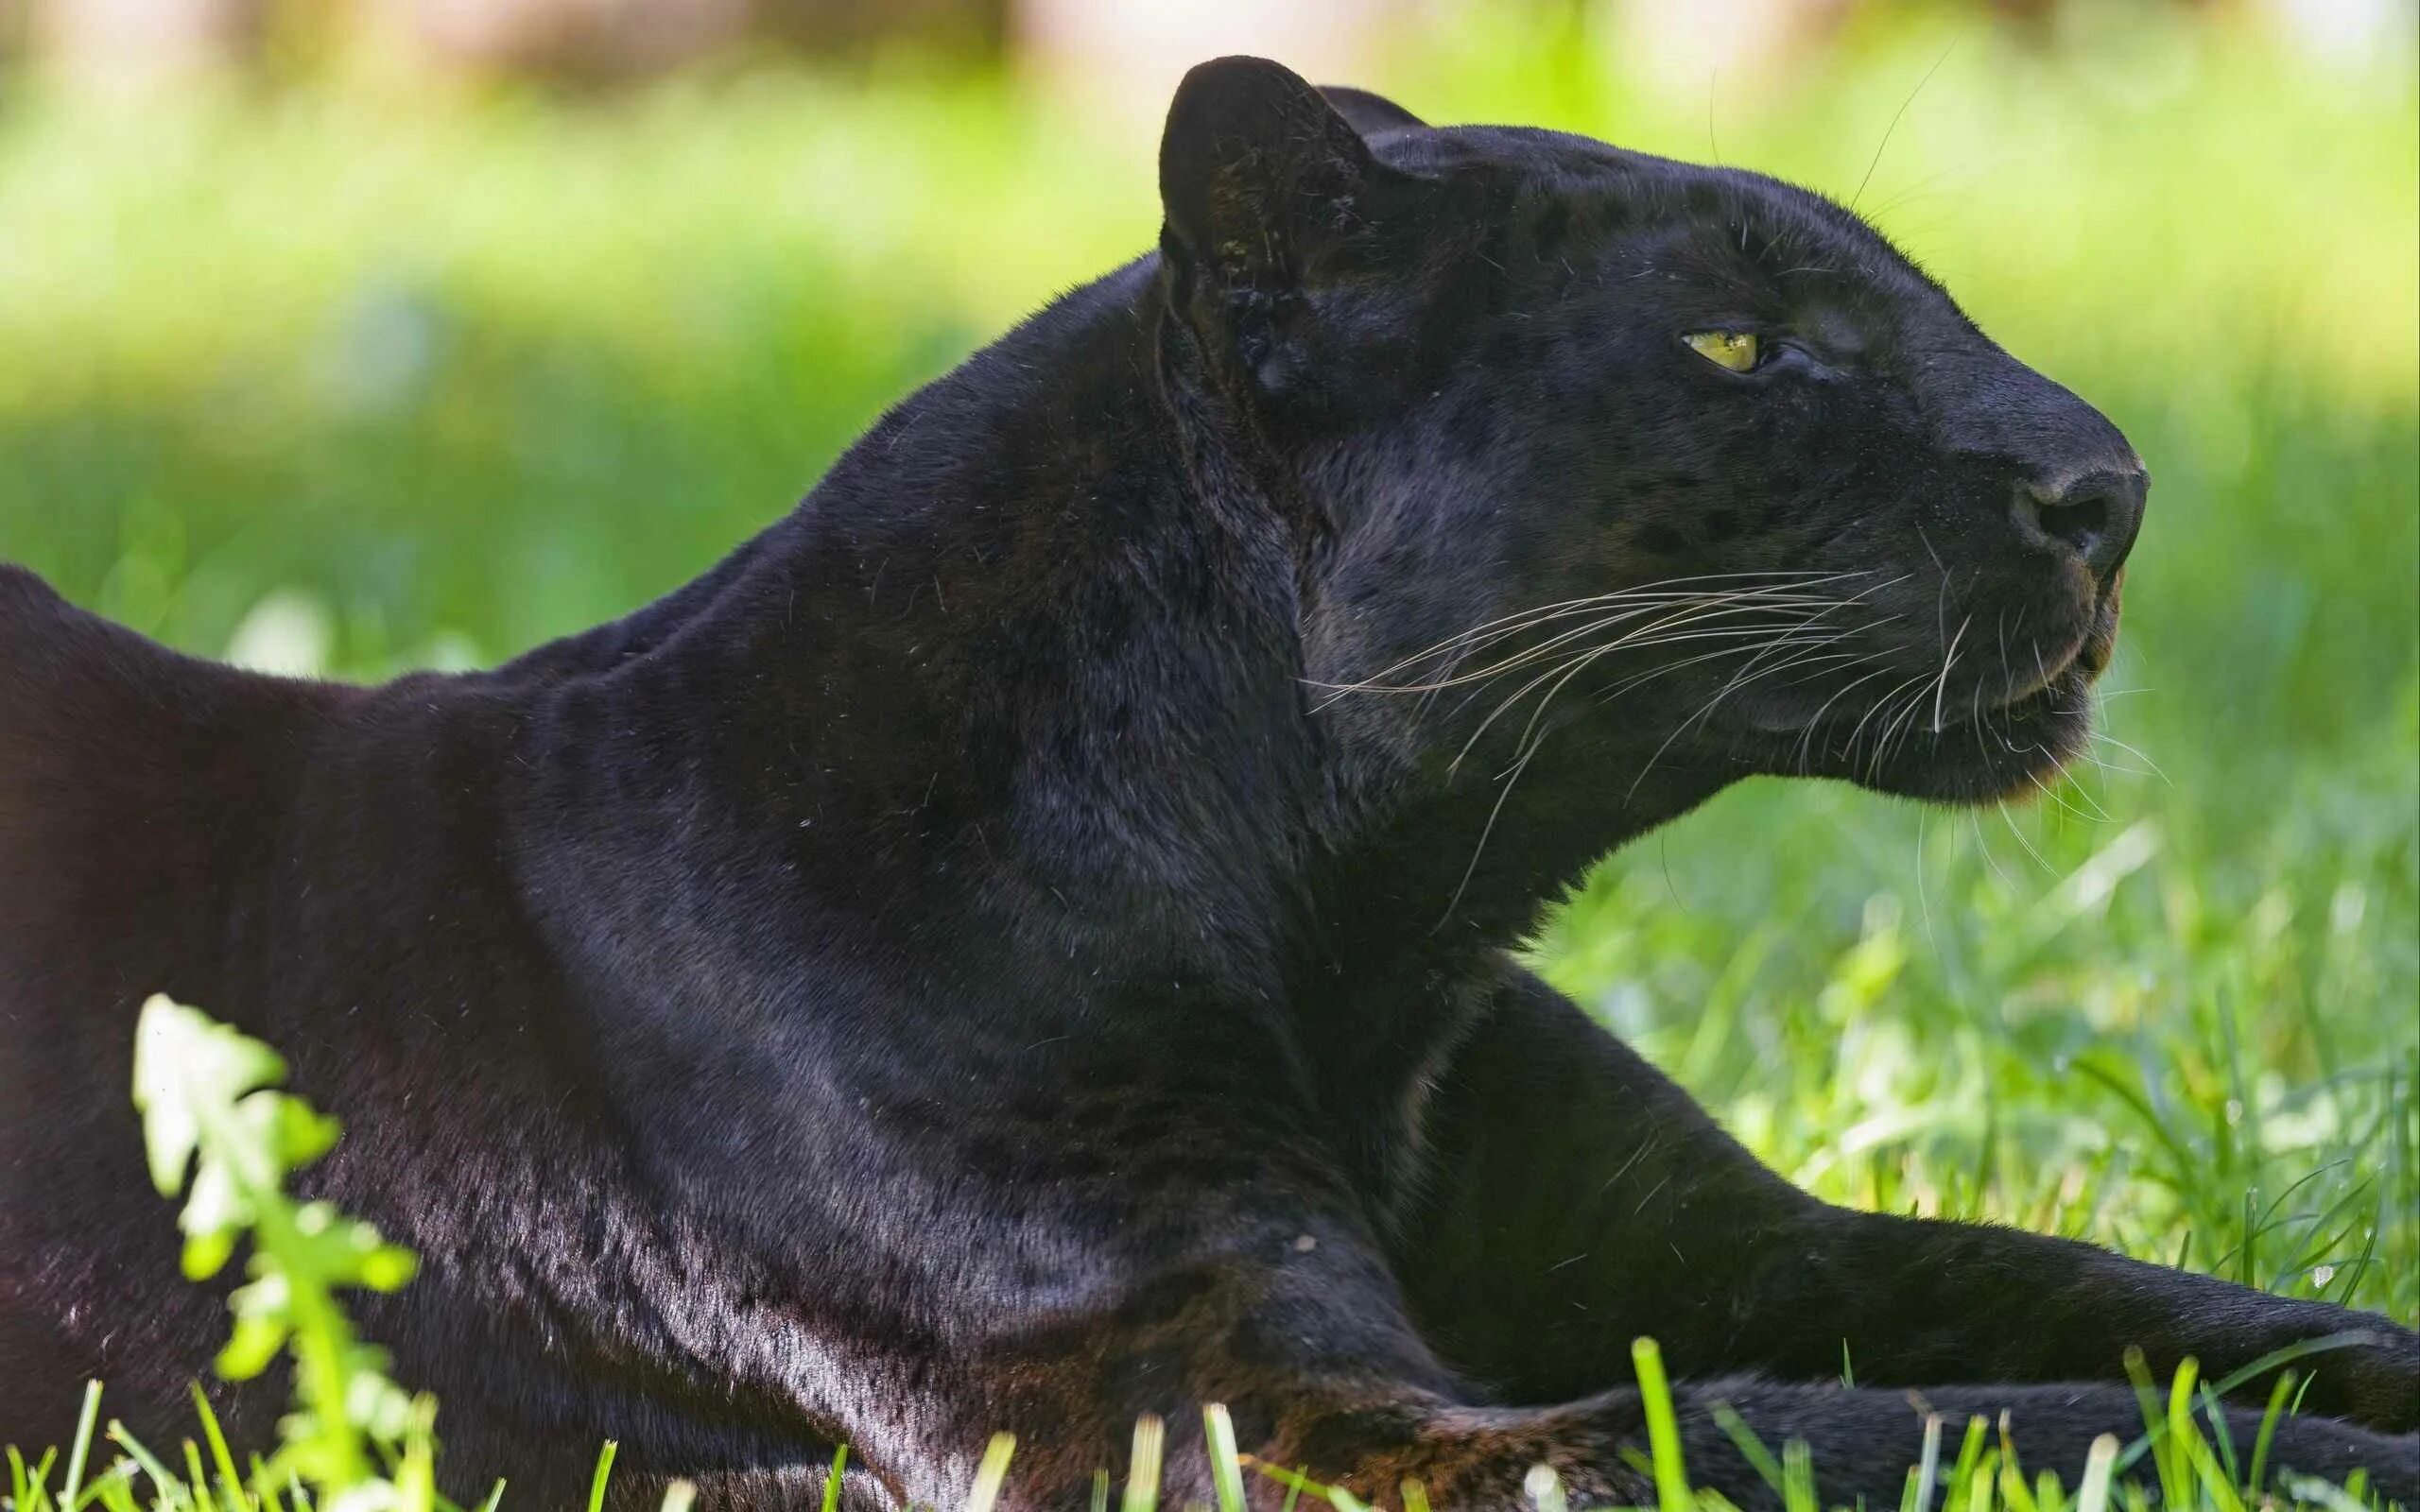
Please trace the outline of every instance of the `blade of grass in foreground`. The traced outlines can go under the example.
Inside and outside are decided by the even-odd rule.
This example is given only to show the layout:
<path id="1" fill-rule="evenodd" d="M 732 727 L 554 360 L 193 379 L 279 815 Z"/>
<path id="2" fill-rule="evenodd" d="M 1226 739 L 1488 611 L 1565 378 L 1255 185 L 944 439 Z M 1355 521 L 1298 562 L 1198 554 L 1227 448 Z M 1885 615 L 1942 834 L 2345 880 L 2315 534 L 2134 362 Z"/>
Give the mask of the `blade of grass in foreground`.
<path id="1" fill-rule="evenodd" d="M 1903 1512 L 1930 1512 L 1933 1497 L 1938 1482 L 1943 1419 L 1937 1412 L 1926 1415 L 1919 1464 L 1911 1475 Z"/>
<path id="2" fill-rule="evenodd" d="M 992 1512 L 1004 1483 L 1016 1443 L 1015 1435 L 1004 1432 L 994 1434 L 989 1442 L 966 1503 L 966 1512 Z"/>
<path id="3" fill-rule="evenodd" d="M 1154 1512 L 1159 1489 L 1166 1424 L 1156 1416 L 1148 1414 L 1137 1419 L 1133 1434 L 1129 1473 L 1121 1503 L 1121 1512 Z"/>
<path id="4" fill-rule="evenodd" d="M 170 1507 L 189 1505 L 189 1499 L 182 1496 L 174 1477 L 159 1460 L 118 1421 L 112 1420 L 106 1435 L 126 1452 L 154 1485 L 161 1503 Z"/>
<path id="5" fill-rule="evenodd" d="M 601 1512 L 613 1465 L 618 1452 L 618 1441 L 608 1438 L 601 1444 L 587 1502 L 587 1512 Z"/>
<path id="6" fill-rule="evenodd" d="M 848 1447 L 845 1443 L 837 1447 L 824 1486 L 821 1503 L 821 1512 L 838 1512 L 843 1473 L 848 1458 Z"/>
<path id="7" fill-rule="evenodd" d="M 2267 1463 L 2276 1427 L 2295 1383 L 2294 1373 L 2289 1370 L 2280 1373 L 2273 1388 L 2256 1435 L 2246 1486 L 2256 1495 L 2262 1493 L 2266 1485 Z"/>
<path id="8" fill-rule="evenodd" d="M 1786 1512 L 1820 1512 L 1820 1500 L 1813 1469 L 1811 1449 L 1804 1439 L 1792 1438 L 1785 1441 L 1783 1452 L 1782 1492 Z"/>
<path id="9" fill-rule="evenodd" d="M 2164 1507 L 2187 1507 L 2196 1477 L 2192 1464 L 2190 1441 L 2199 1438 L 2192 1416 L 2193 1389 L 2197 1374 L 2197 1363 L 2189 1356 L 2180 1363 L 2171 1383 L 2167 1415 L 2168 1435 L 2156 1452 L 2160 1471 Z"/>
<path id="10" fill-rule="evenodd" d="M 1728 1402 L 1717 1401 L 1709 1409 L 1714 1420 L 1732 1441 L 1751 1466 L 1775 1493 L 1786 1495 L 1783 1467 L 1747 1423 Z"/>
<path id="11" fill-rule="evenodd" d="M 1206 1441 L 1219 1512 L 1248 1512 L 1234 1429 L 1230 1414 L 1222 1404 L 1212 1403 L 1203 1408 Z"/>
<path id="12" fill-rule="evenodd" d="M 1986 1421 L 1981 1416 L 1972 1416 L 1969 1419 L 1958 1457 L 1949 1473 L 1944 1503 L 1945 1512 L 1975 1512 L 1975 1493 L 1985 1451 L 1985 1442 L 1988 1430 Z"/>
<path id="13" fill-rule="evenodd" d="M 2090 1446 L 2083 1474 L 2077 1490 L 2073 1512 L 2107 1512 L 2114 1471 L 2119 1450 L 2118 1440 L 2113 1435 L 2101 1435 Z"/>
<path id="14" fill-rule="evenodd" d="M 220 1424 L 199 1383 L 189 1383 L 189 1389 L 220 1485 L 220 1492 L 235 1509 L 248 1509 L 253 1500 L 242 1490 L 243 1481 L 236 1469 Z"/>
<path id="15" fill-rule="evenodd" d="M 61 1506 L 73 1508 L 78 1505 L 78 1498 L 88 1459 L 88 1451 L 95 1431 L 102 1386 L 97 1379 L 87 1383 L 60 1499 Z"/>
<path id="16" fill-rule="evenodd" d="M 2207 1382 L 2201 1383 L 2198 1393 L 2202 1411 L 2202 1420 L 2208 1424 L 2208 1436 L 2219 1456 L 2219 1461 L 2231 1489 L 2240 1484 L 2240 1466 L 2224 1409 L 2218 1395 Z"/>
<path id="17" fill-rule="evenodd" d="M 1633 1357 L 1649 1430 L 1652 1465 L 1660 1512 L 1694 1512 L 1695 1502 L 1688 1486 L 1670 1394 L 1658 1346 L 1653 1339 L 1642 1337 L 1634 1341 Z"/>
<path id="18" fill-rule="evenodd" d="M 46 1451 L 41 1460 L 29 1470 L 20 1452 L 13 1444 L 5 1450 L 9 1470 L 9 1505 L 23 1512 L 44 1512 L 50 1504 L 45 1487 L 54 1452 Z"/>
<path id="19" fill-rule="evenodd" d="M 186 1438 L 182 1445 L 185 1474 L 184 1486 L 198 1512 L 219 1512 L 216 1502 L 209 1489 L 199 1449 L 192 1439 Z M 240 1512 L 231 1508 L 229 1512 Z"/>

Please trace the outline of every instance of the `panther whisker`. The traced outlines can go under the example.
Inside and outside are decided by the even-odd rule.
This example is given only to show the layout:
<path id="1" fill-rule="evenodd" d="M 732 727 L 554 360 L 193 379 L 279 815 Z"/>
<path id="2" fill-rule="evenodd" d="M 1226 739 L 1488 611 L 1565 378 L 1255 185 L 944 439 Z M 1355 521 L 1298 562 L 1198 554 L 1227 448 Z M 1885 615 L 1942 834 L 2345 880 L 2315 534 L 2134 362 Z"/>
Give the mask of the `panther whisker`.
<path id="1" fill-rule="evenodd" d="M 2041 854 L 2037 848 L 2026 837 L 2018 827 L 2005 799 L 1996 801 L 1996 805 L 2004 821 L 2022 848 L 2044 873 L 2054 877 L 2059 873 Z"/>
<path id="2" fill-rule="evenodd" d="M 2077 795 L 2092 804 L 2094 812 L 2088 815 L 2078 809 L 2035 773 L 2029 770 L 2026 775 L 2039 792 L 2056 807 L 2081 820 L 2100 823 L 2112 822 L 2110 816 L 2078 787 Z"/>
<path id="3" fill-rule="evenodd" d="M 1943 703 L 1948 680 L 1952 673 L 1963 635 L 1972 623 L 1972 613 L 1962 618 L 1958 633 L 1949 641 L 1944 659 L 1941 674 L 1936 683 L 1933 707 L 1932 732 L 1938 735 L 1944 728 Z"/>
<path id="4" fill-rule="evenodd" d="M 1408 657 L 1364 679 L 1349 683 L 1330 683 L 1305 678 L 1303 683 L 1337 694 L 1355 692 L 1422 692 L 1491 674 L 1598 627 L 1668 609 L 1684 610 L 1734 604 L 1737 611 L 1829 609 L 1849 601 L 1807 595 L 1774 595 L 1758 589 L 1725 594 L 1698 593 L 1656 595 L 1656 601 L 1644 608 L 1625 610 L 1573 630 L 1563 632 L 1544 645 L 1517 654 L 1513 662 L 1461 675 L 1458 679 L 1420 683 L 1387 683 L 1377 679 L 1431 657 L 1477 648 L 1555 620 L 1593 612 L 1617 602 L 1629 602 L 1632 595 L 1607 594 L 1520 617 L 1467 644 L 1451 639 Z"/>
<path id="5" fill-rule="evenodd" d="M 1967 815 L 1971 832 L 1987 865 L 2004 888 L 2014 888 L 2014 882 L 1999 865 L 1996 855 L 1981 831 L 1979 811 L 1969 808 Z"/>
<path id="6" fill-rule="evenodd" d="M 1539 709 L 1532 713 L 1530 724 L 1524 727 L 1523 736 L 1524 740 L 1528 738 L 1530 729 L 1534 727 L 1539 717 L 1543 713 L 1546 704 L 1542 701 Z M 1804 656 L 1784 663 L 1782 666 L 1770 670 L 1775 672 L 1786 669 L 1790 666 L 1804 664 L 1808 659 Z M 1857 659 L 1857 653 L 1845 653 L 1836 657 L 1819 659 L 1815 660 L 1832 661 L 1846 660 L 1853 661 Z M 1826 641 L 1815 643 L 1817 646 L 1831 644 L 1852 632 L 1842 632 L 1841 635 L 1835 636 Z M 1766 647 L 1756 650 L 1754 654 L 1761 655 L 1772 648 L 1769 644 Z M 1706 708 L 1710 711 L 1714 703 L 1720 701 L 1720 694 L 1714 700 L 1710 700 Z M 1752 649 L 1745 647 L 1733 648 L 1735 655 L 1737 651 Z M 1582 662 L 1582 666 L 1585 666 L 1588 662 Z M 1762 677 L 1771 673 L 1757 675 Z M 1752 678 L 1746 680 L 1755 680 Z M 1594 661 L 1593 657 L 1587 661 Z M 1735 682 L 1738 681 L 1735 677 Z"/>
<path id="7" fill-rule="evenodd" d="M 1799 767 L 1802 774 L 1811 773 L 1813 739 L 1822 727 L 1824 717 L 1830 708 L 1856 688 L 1879 677 L 1888 675 L 1893 669 L 1887 662 L 1862 677 L 1850 681 L 1819 705 L 1814 714 L 1807 722 L 1800 740 Z"/>
<path id="8" fill-rule="evenodd" d="M 1924 706 L 1925 691 L 1920 689 L 1884 727 L 1878 738 L 1877 763 L 1887 763 L 1894 753 L 1906 749 L 1906 742 L 1917 727 L 1916 722 Z M 1928 688 L 1932 680 L 1928 676 L 1925 683 Z"/>
<path id="9" fill-rule="evenodd" d="M 1520 753 L 1510 774 L 1516 779 L 1538 745 L 1530 735 L 1556 693 L 1577 673 L 1614 650 L 1645 648 L 1699 639 L 1724 637 L 1750 632 L 1733 631 L 1698 631 L 1685 635 L 1654 638 L 1642 641 L 1630 637 L 1573 656 L 1531 679 L 1498 704 L 1465 741 L 1447 769 L 1450 777 L 1491 726 L 1537 688 L 1551 681 L 1552 685 L 1530 717 L 1514 747 Z M 1652 669 L 1628 679 L 1592 701 L 1598 701 L 1656 676 L 1720 657 L 1760 652 L 1770 648 L 1771 639 L 1752 644 L 1724 647 Z M 1799 627 L 1789 627 L 1783 633 L 1792 633 Z"/>
<path id="10" fill-rule="evenodd" d="M 1732 682 L 1710 698 L 1698 713 L 1683 723 L 1683 730 L 1706 716 L 1712 709 L 1738 686 L 1765 674 L 1756 672 L 1755 667 L 1757 658 L 1753 660 L 1734 676 Z M 1868 627 L 1863 626 L 1854 626 L 1820 644 L 1828 644 Z M 1771 649 L 1783 649 L 1797 627 L 1776 638 Z M 1807 625 L 1824 616 L 1819 614 L 1808 618 Z M 1784 663 L 1785 668 L 1793 663 Z M 1770 669 L 1775 671 L 1783 668 Z"/>
<path id="11" fill-rule="evenodd" d="M 1666 670 L 1674 670 L 1694 663 L 1696 658 L 1626 680 L 1599 694 L 1594 701 L 1602 702 L 1607 701 L 1643 681 L 1649 679 Z M 1908 575 L 1902 575 L 1861 591 L 1841 603 L 1842 607 L 1853 606 L 1866 597 L 1905 580 Z M 1903 616 L 1894 614 L 1876 620 L 1863 622 L 1859 628 L 1870 629 L 1894 622 Z"/>
<path id="12" fill-rule="evenodd" d="M 1801 617 L 1816 617 L 1860 602 L 1869 595 L 1905 580 L 1905 575 L 1868 587 L 1844 599 L 1751 588 L 1721 594 L 1670 594 L 1668 607 L 1736 605 L 1724 612 L 1799 610 L 1807 612 Z M 1583 605 L 1579 609 L 1556 608 L 1489 633 L 1472 645 L 1487 644 L 1552 619 L 1590 610 L 1632 594 L 1608 594 L 1582 601 L 1566 601 Z M 1427 691 L 1441 684 L 1388 685 L 1369 680 L 1340 686 L 1351 691 Z M 1524 652 L 1502 663 L 1448 680 L 1477 679 L 1528 662 L 1534 655 Z M 1532 651 L 1542 652 L 1576 637 L 1575 632 L 1566 632 Z M 1374 675 L 1374 679 L 1433 653 L 1433 647 Z M 1624 613 L 1582 627 L 1582 631 L 1637 616 Z M 1870 576 L 1870 572 L 1827 575 L 1827 579 Z M 1677 618 L 1663 623 L 1679 623 Z"/>
<path id="13" fill-rule="evenodd" d="M 1743 582 L 1761 578 L 1783 579 L 1780 585 L 1764 591 L 1745 586 L 1737 592 L 1766 591 L 1779 593 L 1818 583 L 1872 576 L 1871 570 L 1841 573 L 1749 573 L 1700 575 L 1653 580 L 1627 587 L 1530 607 L 1474 625 L 1408 657 L 1403 664 L 1448 647 L 1471 634 L 1521 621 L 1547 611 L 1585 608 L 1616 601 L 1701 596 L 1709 591 L 1702 588 L 1687 589 L 1681 586 L 1695 583 Z"/>
<path id="14" fill-rule="evenodd" d="M 1582 664 L 1591 663 L 1602 654 L 1617 649 L 1640 650 L 1703 639 L 1723 639 L 1753 635 L 1770 640 L 1773 633 L 1791 634 L 1811 617 L 1805 617 L 1796 625 L 1781 627 L 1778 632 L 1768 627 L 1742 627 L 1672 633 L 1678 627 L 1715 619 L 1735 611 L 1718 608 L 1700 608 L 1692 610 L 1671 613 L 1609 644 L 1571 654 Z M 1537 688 L 1557 677 L 1571 662 L 1558 662 L 1501 701 L 1463 743 L 1447 769 L 1450 776 L 1495 720 Z M 1756 649 L 1755 645 L 1726 648 L 1718 655 Z M 1699 659 L 1691 658 L 1679 664 L 1687 664 Z"/>
<path id="15" fill-rule="evenodd" d="M 1592 662 L 1603 654 L 1616 650 L 1640 651 L 1700 640 L 1725 640 L 1762 636 L 1767 632 L 1761 627 L 1693 630 L 1676 634 L 1654 633 L 1653 626 L 1608 644 L 1566 652 L 1552 664 L 1498 702 L 1497 707 L 1472 731 L 1449 765 L 1447 774 L 1452 775 L 1496 717 L 1576 662 Z M 1749 648 L 1737 645 L 1714 654 L 1733 654 Z M 1478 697 L 1479 690 L 1474 690 L 1470 697 Z"/>
<path id="16" fill-rule="evenodd" d="M 1651 608 L 1610 615 L 1559 633 L 1548 640 L 1487 666 L 1447 678 L 1418 683 L 1383 683 L 1324 684 L 1312 682 L 1308 685 L 1328 688 L 1336 697 L 1347 693 L 1426 693 L 1494 677 L 1550 655 L 1557 648 L 1608 627 L 1655 612 Z M 1703 611 L 1732 613 L 1765 610 L 1772 607 L 1759 603 L 1717 610 L 1708 608 Z M 1656 624 L 1675 623 L 1670 618 Z M 1505 630 L 1498 635 L 1518 633 Z M 1335 701 L 1333 696 L 1320 706 Z M 1696 609 L 1685 604 L 1680 608 Z M 1526 624 L 1518 628 L 1533 627 Z"/>
<path id="17" fill-rule="evenodd" d="M 1812 602 L 1830 602 L 1823 596 L 1794 593 L 1791 589 L 1874 576 L 1872 569 L 1850 572 L 1753 572 L 1702 575 L 1652 580 L 1627 588 L 1535 606 L 1471 626 L 1374 672 L 1355 684 L 1312 683 L 1317 686 L 1356 688 L 1428 658 L 1452 651 L 1486 631 L 1495 635 L 1514 633 L 1548 618 L 1586 612 L 1621 602 L 1677 602 L 1771 593 L 1777 601 L 1797 599 Z M 1746 586 L 1724 594 L 1703 589 L 1679 589 L 1681 584 L 1750 581 L 1756 579 L 1783 579 L 1782 587 Z"/>
<path id="18" fill-rule="evenodd" d="M 1877 771 L 1887 747 L 1887 733 L 1902 709 L 1905 697 L 1921 697 L 1921 687 L 1929 681 L 1929 674 L 1918 674 L 1893 687 L 1877 707 L 1868 712 L 1867 717 L 1875 720 L 1873 745 L 1868 766 L 1869 772 Z M 1862 720 L 1854 734 L 1862 736 L 1866 723 Z"/>
<path id="19" fill-rule="evenodd" d="M 1502 778 L 1501 788 L 1443 915 L 1431 931 L 1443 928 L 1464 895 L 1509 798 L 1531 760 L 1544 744 L 1543 733 L 1531 740 L 1529 735 L 1561 689 L 1595 660 L 1617 647 L 1608 645 L 1579 657 L 1543 696 L 1525 731 L 1517 762 Z M 1482 730 L 1527 693 L 1526 688 L 1491 713 Z M 1454 765 L 1458 766 L 1469 747 L 1467 742 L 1461 754 L 1458 754 Z M 1737 648 L 1709 655 L 1735 654 Z"/>
<path id="20" fill-rule="evenodd" d="M 1450 775 L 1497 718 L 1536 688 L 1550 680 L 1574 661 L 1584 665 L 1614 650 L 1642 650 L 1703 639 L 1726 639 L 1750 636 L 1768 637 L 1771 632 L 1761 627 L 1696 630 L 1682 634 L 1664 635 L 1648 633 L 1678 621 L 1666 621 L 1611 643 L 1571 654 L 1570 658 L 1543 672 L 1500 702 L 1465 741 L 1447 769 Z M 1708 654 L 1737 654 L 1753 650 L 1756 645 L 1741 645 Z"/>
<path id="21" fill-rule="evenodd" d="M 2147 774 L 2156 778 L 2165 785 L 2173 786 L 2173 782 L 2156 762 L 2139 749 L 2101 730 L 2094 730 L 2091 737 L 2094 741 L 2107 745 L 2133 756 L 2144 764 Z"/>
<path id="22" fill-rule="evenodd" d="M 1472 745 L 1500 715 L 1550 678 L 1554 679 L 1532 713 L 1516 745 L 1517 760 L 1500 778 L 1501 786 L 1464 869 L 1434 930 L 1443 928 L 1463 897 L 1512 791 L 1544 743 L 1544 733 L 1536 728 L 1560 691 L 1596 661 L 1617 649 L 1631 648 L 1626 639 L 1576 655 L 1548 673 L 1542 674 L 1499 704 L 1466 743 L 1448 770 L 1457 769 Z M 1738 654 L 1751 647 L 1729 647 L 1707 656 Z M 1755 654 L 1769 652 L 1775 642 L 1768 642 Z M 1855 632 L 1853 628 L 1832 638 L 1836 640 Z M 1804 627 L 1791 627 L 1785 635 Z M 1698 632 L 1708 635 L 1725 632 Z"/>
<path id="23" fill-rule="evenodd" d="M 1730 694 L 1770 673 L 1799 664 L 1802 657 L 1792 659 L 1765 673 L 1744 676 L 1736 674 L 1731 681 L 1705 701 L 1700 709 L 1674 728 L 1658 746 L 1626 792 L 1626 801 L 1633 797 L 1670 746 L 1691 728 L 1710 715 L 1713 710 Z M 1808 647 L 1809 652 L 1858 633 L 1860 627 L 1852 627 Z M 1843 653 L 1838 659 L 1851 661 L 1858 660 L 1858 653 Z"/>

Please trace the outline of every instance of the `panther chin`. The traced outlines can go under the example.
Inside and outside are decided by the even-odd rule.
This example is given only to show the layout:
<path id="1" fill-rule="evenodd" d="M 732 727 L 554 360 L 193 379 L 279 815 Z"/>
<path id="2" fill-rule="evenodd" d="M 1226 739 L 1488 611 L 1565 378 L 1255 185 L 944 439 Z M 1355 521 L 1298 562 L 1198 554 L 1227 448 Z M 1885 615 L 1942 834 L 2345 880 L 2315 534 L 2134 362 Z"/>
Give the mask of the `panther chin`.
<path id="1" fill-rule="evenodd" d="M 1837 774 L 1879 791 L 1951 805 L 1983 805 L 2047 793 L 2068 761 L 2085 749 L 2091 737 L 2093 713 L 2091 690 L 2096 675 L 2078 661 L 2072 662 L 2029 694 L 1977 716 L 1950 719 L 1937 731 L 1927 723 L 1895 742 L 1879 760 Z"/>
<path id="2" fill-rule="evenodd" d="M 1935 706 L 1920 698 L 1912 707 L 1828 709 L 1792 723 L 1754 719 L 1758 747 L 1750 759 L 1767 775 L 1832 777 L 1885 793 L 1954 806 L 1981 805 L 2036 797 L 2049 790 L 2067 763 L 2085 749 L 2092 736 L 2093 686 L 2107 664 L 2113 627 L 2097 626 L 2084 642 L 2052 671 L 1986 703 L 1971 690 L 1938 700 L 1939 725 L 1934 724 Z"/>
<path id="3" fill-rule="evenodd" d="M 1730 715 L 1740 753 L 1759 774 L 1841 779 L 1880 792 L 1954 806 L 1984 805 L 2047 795 L 2068 762 L 2085 750 L 2092 737 L 2093 686 L 2113 662 L 2121 610 L 2122 573 L 2073 604 L 2067 627 L 2030 644 L 1985 654 L 1981 667 L 1961 679 L 1956 645 L 1902 644 L 1889 657 L 1861 660 L 1848 673 L 1777 687 L 1750 685 Z M 1847 696 L 1878 678 L 1892 690 L 1878 698 Z M 1920 670 L 1928 662 L 1940 666 L 1938 683 Z M 1891 680 L 1911 665 L 1918 670 L 1893 687 Z"/>

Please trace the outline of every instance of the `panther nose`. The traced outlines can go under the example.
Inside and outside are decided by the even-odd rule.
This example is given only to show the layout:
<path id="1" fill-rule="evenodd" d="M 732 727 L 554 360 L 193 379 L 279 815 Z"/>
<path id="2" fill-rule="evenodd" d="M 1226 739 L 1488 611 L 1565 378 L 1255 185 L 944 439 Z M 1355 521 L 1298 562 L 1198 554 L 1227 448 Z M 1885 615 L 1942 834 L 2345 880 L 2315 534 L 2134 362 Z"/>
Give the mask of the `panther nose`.
<path id="1" fill-rule="evenodd" d="M 2139 466 L 2129 469 L 2104 468 L 2075 473 L 2055 482 L 2031 481 L 2018 485 L 2015 506 L 2018 526 L 2030 539 L 2059 543 L 2075 552 L 2098 582 L 2106 584 L 2123 564 L 2138 534 L 2147 496 L 2148 476 Z"/>

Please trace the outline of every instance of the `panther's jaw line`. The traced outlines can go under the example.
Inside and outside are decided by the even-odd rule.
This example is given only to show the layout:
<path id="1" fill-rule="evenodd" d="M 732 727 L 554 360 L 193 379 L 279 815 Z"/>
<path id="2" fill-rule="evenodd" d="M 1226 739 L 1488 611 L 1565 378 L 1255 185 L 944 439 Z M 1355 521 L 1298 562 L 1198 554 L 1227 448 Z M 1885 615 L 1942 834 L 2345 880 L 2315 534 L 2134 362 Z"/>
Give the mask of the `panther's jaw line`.
<path id="1" fill-rule="evenodd" d="M 2037 660 L 2035 677 L 2013 684 L 1985 710 L 1985 716 L 2005 713 L 2037 699 L 2054 690 L 2064 677 L 2082 666 L 2086 649 L 2092 638 L 2093 628 L 2089 626 L 2076 637 L 2075 644 L 2056 660 Z M 2088 669 L 2086 687 L 2099 669 Z"/>

